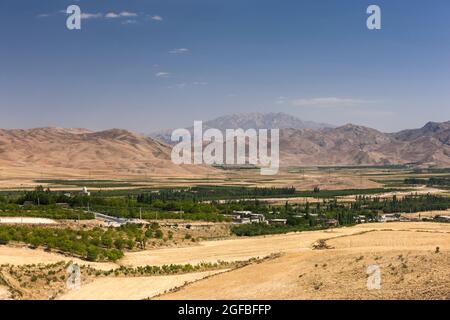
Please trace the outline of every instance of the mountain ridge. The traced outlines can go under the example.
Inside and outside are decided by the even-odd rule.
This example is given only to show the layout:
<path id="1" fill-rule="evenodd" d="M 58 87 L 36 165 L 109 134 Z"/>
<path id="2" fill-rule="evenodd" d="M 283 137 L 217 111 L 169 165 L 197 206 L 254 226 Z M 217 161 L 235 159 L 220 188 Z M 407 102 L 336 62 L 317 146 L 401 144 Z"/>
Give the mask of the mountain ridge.
<path id="1" fill-rule="evenodd" d="M 45 128 L 23 129 L 0 129 L 0 167 L 3 172 L 12 171 L 23 171 L 50 172 L 57 170 L 69 175 L 79 172 L 103 172 L 107 175 L 113 173 L 119 173 L 123 175 L 169 175 L 191 176 L 206 173 L 213 169 L 204 166 L 176 165 L 171 162 L 171 147 L 161 142 L 124 129 L 114 129 L 99 131 L 93 131 L 86 129 L 70 129 L 46 127 Z"/>
<path id="2" fill-rule="evenodd" d="M 429 122 L 421 128 L 415 129 L 403 130 L 397 133 L 386 133 L 367 127 L 350 124 L 331 129 L 326 128 L 319 130 L 300 131 L 295 129 L 281 130 L 280 143 L 281 156 L 285 165 L 376 165 L 399 164 L 411 164 L 435 166 L 450 166 L 450 122 L 434 123 Z"/>
<path id="3" fill-rule="evenodd" d="M 56 172 L 74 176 L 94 172 L 107 176 L 113 174 L 117 175 L 198 176 L 211 173 L 220 174 L 218 170 L 206 166 L 184 165 L 174 165 L 171 160 L 172 146 L 141 134 L 118 128 L 99 131 L 83 129 L 45 127 L 30 129 L 0 129 L 0 173 L 17 172 L 31 172 L 34 176 L 41 172 Z M 385 133 L 368 127 L 350 124 L 332 128 L 328 127 L 317 129 L 306 128 L 302 129 L 288 128 L 280 130 L 280 152 L 281 166 L 334 165 L 369 165 L 412 164 L 420 166 L 431 166 L 450 167 L 450 121 L 438 123 L 430 122 L 420 128 L 404 130 L 394 133 Z"/>
<path id="4" fill-rule="evenodd" d="M 289 114 L 279 112 L 277 113 L 260 113 L 255 112 L 251 113 L 239 113 L 227 115 L 203 122 L 204 129 L 214 128 L 223 131 L 227 129 L 238 129 L 240 128 L 245 130 L 250 129 L 272 129 L 276 128 L 283 129 L 291 128 L 300 129 L 312 129 L 331 128 L 336 127 L 330 124 L 302 120 Z M 167 129 L 154 132 L 149 135 L 151 137 L 157 139 L 166 143 L 171 144 L 171 134 L 174 129 Z M 193 134 L 193 127 L 188 127 L 187 129 Z"/>

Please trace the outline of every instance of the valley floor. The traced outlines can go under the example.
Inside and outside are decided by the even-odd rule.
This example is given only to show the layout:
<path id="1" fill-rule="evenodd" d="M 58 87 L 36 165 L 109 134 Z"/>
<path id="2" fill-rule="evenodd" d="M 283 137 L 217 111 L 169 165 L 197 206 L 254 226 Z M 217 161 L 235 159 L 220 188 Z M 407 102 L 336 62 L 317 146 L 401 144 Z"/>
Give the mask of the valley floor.
<path id="1" fill-rule="evenodd" d="M 120 266 L 134 267 L 147 265 L 192 264 L 207 262 L 246 260 L 253 257 L 263 257 L 279 252 L 279 257 L 250 264 L 242 268 L 217 270 L 176 275 L 141 277 L 102 277 L 92 279 L 78 290 L 66 292 L 56 298 L 69 299 L 140 299 L 156 297 L 160 299 L 450 299 L 450 224 L 415 222 L 364 224 L 351 227 L 270 236 L 209 241 L 204 241 L 195 246 L 175 248 L 166 248 L 126 253 L 124 258 L 113 264 L 78 262 L 91 265 L 94 269 L 108 270 Z M 58 254 L 29 249 L 0 246 L 0 264 L 22 265 L 74 260 Z M 368 290 L 366 284 L 368 276 L 366 272 L 369 265 L 379 265 L 381 272 L 381 290 Z"/>

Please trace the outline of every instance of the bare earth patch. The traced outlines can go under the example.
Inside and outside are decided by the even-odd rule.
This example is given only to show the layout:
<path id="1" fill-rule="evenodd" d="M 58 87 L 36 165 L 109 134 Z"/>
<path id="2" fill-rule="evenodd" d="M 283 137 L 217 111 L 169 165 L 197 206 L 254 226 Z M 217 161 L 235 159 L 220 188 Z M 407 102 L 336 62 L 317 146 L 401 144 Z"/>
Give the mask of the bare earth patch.
<path id="1" fill-rule="evenodd" d="M 22 247 L 0 246 L 0 264 L 22 265 L 40 263 L 54 263 L 60 261 L 72 261 L 98 269 L 109 270 L 121 265 L 130 266 L 162 265 L 225 261 L 234 261 L 266 256 L 272 253 L 284 253 L 280 257 L 226 272 L 214 271 L 165 276 L 133 277 L 120 276 L 94 278 L 79 290 L 63 294 L 62 299 L 142 299 L 157 296 L 162 299 L 450 299 L 450 224 L 418 222 L 397 222 L 393 223 L 364 224 L 351 227 L 260 237 L 253 237 L 201 242 L 194 246 L 157 249 L 128 253 L 117 263 L 92 263 L 72 258 L 56 253 Z M 367 290 L 367 267 L 374 264 L 381 268 L 382 290 Z M 321 243 L 320 250 L 313 250 L 316 243 Z M 178 287 L 183 287 L 175 292 L 170 291 Z"/>
<path id="2" fill-rule="evenodd" d="M 0 217 L 0 224 L 18 224 L 39 225 L 53 225 L 58 223 L 55 220 L 46 218 L 42 218 L 24 217 Z"/>
<path id="3" fill-rule="evenodd" d="M 9 300 L 10 298 L 10 293 L 7 287 L 5 286 L 0 285 L 0 300 Z"/>
<path id="4" fill-rule="evenodd" d="M 292 251 L 277 259 L 249 266 L 189 285 L 177 292 L 164 295 L 160 299 L 450 299 L 450 225 L 433 223 L 395 223 L 391 224 L 361 225 L 351 229 L 361 231 L 354 234 L 342 234 L 335 237 L 322 237 L 331 249 Z M 367 290 L 367 268 L 371 265 L 378 265 L 381 271 L 381 290 Z"/>
<path id="5" fill-rule="evenodd" d="M 62 261 L 68 262 L 71 261 L 78 264 L 83 265 L 89 265 L 94 268 L 102 270 L 109 270 L 117 267 L 117 265 L 113 263 L 102 263 L 90 262 L 56 253 L 54 252 L 46 252 L 41 249 L 30 249 L 26 247 L 0 246 L 0 265 L 6 264 L 15 265 L 23 265 L 38 264 L 40 263 L 45 264 L 49 264 L 56 263 Z"/>
<path id="6" fill-rule="evenodd" d="M 93 299 L 98 300 L 137 300 L 150 298 L 186 284 L 195 281 L 220 273 L 228 270 L 216 270 L 203 272 L 178 275 L 143 277 L 116 277 L 100 278 L 81 287 L 80 289 L 71 291 L 61 296 L 59 300 L 89 300 Z"/>

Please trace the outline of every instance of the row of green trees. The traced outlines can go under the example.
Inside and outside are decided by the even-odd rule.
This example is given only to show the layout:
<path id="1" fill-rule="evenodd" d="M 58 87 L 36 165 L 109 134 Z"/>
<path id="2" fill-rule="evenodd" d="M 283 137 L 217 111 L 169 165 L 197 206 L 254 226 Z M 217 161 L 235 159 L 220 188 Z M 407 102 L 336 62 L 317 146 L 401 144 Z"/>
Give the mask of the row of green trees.
<path id="1" fill-rule="evenodd" d="M 264 213 L 266 218 L 270 219 L 275 218 L 283 218 L 287 220 L 286 225 L 276 225 L 252 224 L 236 225 L 231 228 L 232 232 L 239 236 L 250 236 L 316 229 L 327 228 L 327 220 L 332 219 L 336 219 L 340 225 L 350 225 L 355 224 L 362 215 L 366 221 L 377 221 L 380 214 L 387 213 L 398 213 L 402 212 L 407 213 L 436 210 L 446 210 L 450 208 L 450 198 L 447 197 L 428 194 L 426 195 L 409 195 L 400 199 L 395 196 L 391 198 L 382 199 L 378 197 L 360 196 L 356 197 L 356 201 L 351 203 L 343 203 L 339 202 L 335 199 L 312 204 L 308 203 L 304 204 L 289 204 L 287 201 L 284 206 L 275 206 L 271 207 L 261 203 L 255 202 L 256 212 Z"/>
<path id="2" fill-rule="evenodd" d="M 36 217 L 53 219 L 57 220 L 61 219 L 76 220 L 78 219 L 83 220 L 94 219 L 94 215 L 83 210 L 79 209 L 72 209 L 62 208 L 55 205 L 43 205 L 39 206 L 35 205 L 29 205 L 23 206 L 12 203 L 0 203 L 0 217 Z"/>
<path id="3" fill-rule="evenodd" d="M 152 204 L 157 201 L 164 202 L 189 200 L 195 203 L 210 200 L 242 199 L 249 198 L 258 198 L 272 196 L 291 196 L 295 194 L 296 190 L 294 187 L 280 188 L 265 188 L 263 187 L 257 188 L 226 186 L 199 186 L 182 189 L 178 188 L 172 189 L 164 189 L 154 192 L 142 193 L 137 195 L 137 203 L 143 203 Z"/>
<path id="4" fill-rule="evenodd" d="M 446 177 L 432 177 L 427 179 L 417 178 L 408 178 L 404 180 L 404 184 L 417 185 L 438 186 L 450 186 L 450 178 Z"/>
<path id="5" fill-rule="evenodd" d="M 104 229 L 99 227 L 93 229 L 79 230 L 44 227 L 12 226 L 0 225 L 0 245 L 8 244 L 10 241 L 25 243 L 35 248 L 39 247 L 43 247 L 48 250 L 54 249 L 74 255 L 90 261 L 116 261 L 122 257 L 124 250 L 132 250 L 136 247 L 144 249 L 148 241 L 152 238 L 162 238 L 163 234 L 158 224 L 154 223 L 146 226 L 130 224 L 115 228 Z"/>
<path id="6" fill-rule="evenodd" d="M 360 207 L 364 207 L 373 211 L 381 211 L 384 213 L 394 213 L 401 212 L 410 213 L 423 211 L 446 210 L 450 208 L 450 198 L 442 196 L 428 194 L 426 195 L 409 195 L 399 199 L 395 195 L 390 199 L 384 199 L 376 198 L 368 200 L 362 200 L 357 203 Z"/>

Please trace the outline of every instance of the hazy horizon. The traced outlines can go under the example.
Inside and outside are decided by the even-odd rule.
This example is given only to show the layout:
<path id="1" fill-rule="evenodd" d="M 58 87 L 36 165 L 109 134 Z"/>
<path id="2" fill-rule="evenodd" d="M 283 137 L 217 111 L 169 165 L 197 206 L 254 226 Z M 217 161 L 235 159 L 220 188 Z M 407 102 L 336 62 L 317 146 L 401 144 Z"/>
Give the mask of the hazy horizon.
<path id="1" fill-rule="evenodd" d="M 177 128 L 173 127 L 167 127 L 146 132 L 137 131 L 130 128 L 122 127 L 107 127 L 103 128 L 81 127 L 67 127 L 55 125 L 49 125 L 51 126 L 23 127 L 0 128 L 0 129 L 11 130 L 17 129 L 18 130 L 45 129 L 45 128 L 66 129 L 75 129 L 87 130 L 95 132 L 100 131 L 104 131 L 116 129 L 120 129 L 146 135 L 150 135 L 167 130 L 172 130 Z M 312 122 L 318 124 L 322 124 L 329 125 L 333 127 L 339 127 L 347 125 L 352 125 L 361 126 L 361 124 L 348 122 L 340 124 L 327 123 L 323 123 L 323 122 L 305 119 L 301 119 L 292 115 L 283 112 L 282 114 L 292 116 L 296 118 L 305 122 Z M 379 130 L 380 132 L 387 133 L 393 133 L 409 129 L 418 129 L 423 127 L 429 122 L 437 122 L 439 123 L 450 122 L 450 120 L 445 120 L 441 121 L 427 121 L 420 125 L 416 127 L 411 127 L 403 128 L 393 131 L 387 131 Z M 204 122 L 215 120 L 219 118 L 224 117 L 238 115 L 244 115 L 249 113 L 237 113 L 235 114 L 231 114 L 223 115 L 213 119 L 204 119 L 203 123 Z M 186 123 L 185 125 L 181 125 L 180 128 L 187 128 L 192 127 L 194 121 L 199 119 L 195 119 L 190 123 Z M 270 114 L 270 112 L 264 114 Z M 371 128 L 377 130 L 377 128 Z"/>
<path id="2" fill-rule="evenodd" d="M 327 123 L 338 126 L 351 123 L 389 132 L 421 127 L 429 121 L 444 122 L 450 120 L 450 60 L 450 23 L 446 14 L 450 8 L 448 1 L 438 0 L 427 6 L 418 1 L 375 1 L 382 9 L 382 30 L 369 31 L 366 26 L 366 8 L 374 1 L 356 0 L 341 2 L 326 0 L 283 1 L 261 0 L 213 2 L 206 0 L 100 1 L 96 0 L 62 1 L 43 1 L 5 0 L 0 3 L 0 35 L 2 42 L 0 53 L 0 128 L 60 127 L 99 130 L 119 128 L 142 133 L 149 133 L 164 129 L 191 126 L 194 120 L 210 120 L 224 115 L 253 112 L 284 112 L 305 121 Z M 84 15 L 81 31 L 67 31 L 63 11 L 71 4 L 79 4 Z"/>

